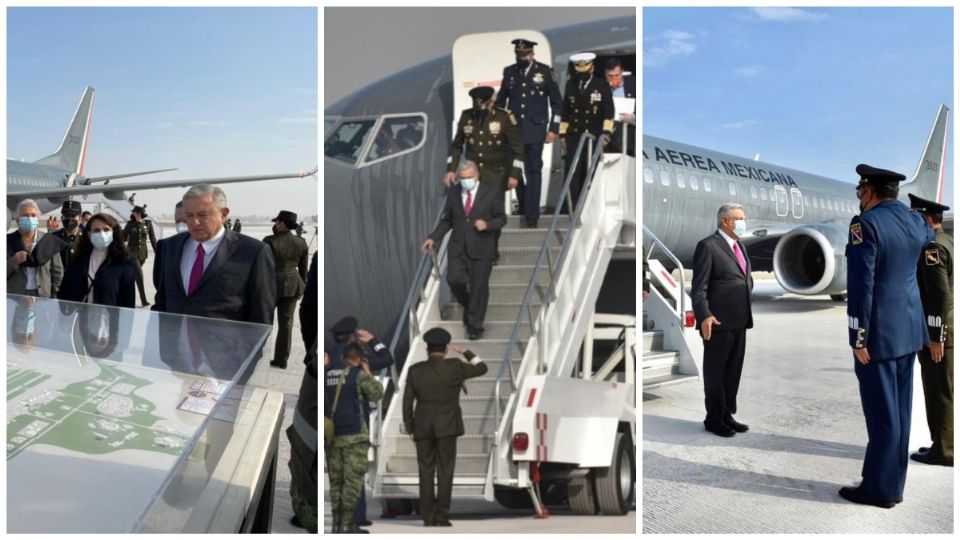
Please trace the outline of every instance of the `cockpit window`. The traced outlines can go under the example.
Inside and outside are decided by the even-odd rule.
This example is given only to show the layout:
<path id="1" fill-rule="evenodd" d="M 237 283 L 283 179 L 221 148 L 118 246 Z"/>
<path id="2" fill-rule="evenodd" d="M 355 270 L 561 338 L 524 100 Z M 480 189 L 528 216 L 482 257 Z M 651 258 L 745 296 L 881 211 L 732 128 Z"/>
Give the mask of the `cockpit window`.
<path id="1" fill-rule="evenodd" d="M 324 139 L 330 134 L 332 128 L 335 126 L 339 119 L 339 117 L 325 117 L 324 122 Z"/>
<path id="2" fill-rule="evenodd" d="M 409 115 L 388 116 L 384 118 L 380 125 L 376 135 L 365 158 L 365 164 L 411 151 L 420 147 L 423 143 L 425 136 L 425 115 L 419 114 Z"/>
<path id="3" fill-rule="evenodd" d="M 370 132 L 376 122 L 375 118 L 362 120 L 344 120 L 326 140 L 324 154 L 327 157 L 338 159 L 352 164 L 357 162 L 359 155 Z"/>

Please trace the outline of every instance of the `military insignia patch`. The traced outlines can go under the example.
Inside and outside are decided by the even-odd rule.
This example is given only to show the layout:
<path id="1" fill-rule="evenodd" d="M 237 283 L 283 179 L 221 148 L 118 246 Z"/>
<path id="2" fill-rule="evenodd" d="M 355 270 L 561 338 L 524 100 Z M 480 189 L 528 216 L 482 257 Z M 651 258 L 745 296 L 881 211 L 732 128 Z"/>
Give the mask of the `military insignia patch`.
<path id="1" fill-rule="evenodd" d="M 472 125 L 468 125 L 464 127 L 464 133 L 468 135 L 473 133 L 473 129 L 474 129 Z"/>
<path id="2" fill-rule="evenodd" d="M 500 126 L 501 128 L 500 122 L 490 122 L 489 125 L 489 129 L 492 135 L 498 135 L 500 131 Z"/>
<path id="3" fill-rule="evenodd" d="M 925 255 L 926 265 L 930 266 L 934 266 L 939 265 L 940 261 L 939 256 L 939 251 L 935 248 L 925 250 Z"/>
<path id="4" fill-rule="evenodd" d="M 855 245 L 861 244 L 863 241 L 863 236 L 861 227 L 860 223 L 853 223 L 850 227 L 851 239 L 851 243 Z"/>
<path id="5" fill-rule="evenodd" d="M 601 101 L 601 93 L 596 91 L 591 94 L 591 102 L 597 102 Z"/>
<path id="6" fill-rule="evenodd" d="M 538 72 L 536 73 L 535 73 L 532 79 L 535 84 L 542 84 L 544 80 L 543 74 Z"/>

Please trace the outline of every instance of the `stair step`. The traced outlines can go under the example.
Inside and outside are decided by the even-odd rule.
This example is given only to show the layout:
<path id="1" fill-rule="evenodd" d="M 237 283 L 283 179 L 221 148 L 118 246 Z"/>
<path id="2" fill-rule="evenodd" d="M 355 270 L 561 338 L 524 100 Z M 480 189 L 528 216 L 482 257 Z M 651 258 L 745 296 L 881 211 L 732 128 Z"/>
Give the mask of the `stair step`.
<path id="1" fill-rule="evenodd" d="M 642 350 L 644 354 L 656 351 L 662 350 L 663 346 L 663 331 L 645 331 L 643 334 L 643 348 Z"/>
<path id="2" fill-rule="evenodd" d="M 503 321 L 495 321 L 488 318 L 484 323 L 484 338 L 508 340 L 511 336 L 515 325 L 515 320 Z M 425 326 L 426 328 L 439 327 L 443 328 L 448 331 L 455 342 L 466 342 L 466 348 L 470 348 L 471 341 L 468 340 L 467 332 L 466 328 L 460 320 L 455 321 L 429 321 Z M 530 324 L 522 321 L 517 338 L 525 342 L 530 338 Z"/>
<path id="3" fill-rule="evenodd" d="M 492 398 L 497 376 L 497 372 L 488 372 L 487 376 L 479 377 L 466 380 L 464 383 L 467 392 L 466 396 L 488 396 Z M 509 375 L 505 375 L 500 384 L 501 395 L 505 394 L 509 395 L 511 391 Z"/>
<path id="4" fill-rule="evenodd" d="M 676 370 L 679 366 L 679 354 L 674 351 L 666 351 L 643 356 L 642 365 L 643 366 L 642 377 L 645 384 L 647 380 L 676 373 Z"/>
<path id="5" fill-rule="evenodd" d="M 647 379 L 646 375 L 643 380 L 643 389 L 644 391 L 685 382 L 698 380 L 700 376 L 694 375 L 687 375 L 676 373 L 672 373 Z"/>
<path id="6" fill-rule="evenodd" d="M 534 265 L 507 265 L 499 264 L 493 267 L 490 280 L 490 284 L 507 284 L 528 285 L 534 269 Z M 549 272 L 546 268 L 542 268 L 538 274 L 536 282 L 545 285 L 549 284 L 550 278 Z M 521 296 L 518 301 L 523 299 Z"/>
<path id="7" fill-rule="evenodd" d="M 522 301 L 527 290 L 528 282 L 521 284 L 491 283 L 489 289 L 489 296 L 488 303 L 502 304 L 512 302 L 518 302 Z M 531 301 L 540 303 L 542 301 L 541 297 L 537 290 L 533 290 Z M 543 294 L 547 293 L 544 287 Z"/>
<path id="8" fill-rule="evenodd" d="M 469 454 L 487 454 L 492 447 L 495 441 L 495 435 L 491 433 L 485 434 L 466 434 L 458 438 L 457 443 L 457 452 Z M 416 447 L 414 442 L 407 434 L 392 434 L 387 437 L 396 439 L 395 446 L 395 453 L 400 454 L 416 454 Z"/>
<path id="9" fill-rule="evenodd" d="M 480 396 L 473 396 L 469 395 L 461 395 L 460 400 L 460 407 L 463 415 L 479 416 L 486 415 L 493 417 L 495 413 L 494 401 L 490 395 Z M 505 393 L 501 395 L 501 411 L 505 409 L 510 393 Z"/>
<path id="10" fill-rule="evenodd" d="M 517 215 L 509 215 L 507 221 L 506 227 L 512 229 L 526 229 L 526 220 L 525 216 Z M 542 214 L 538 221 L 538 226 L 544 228 L 549 228 L 554 216 L 551 214 Z M 557 219 L 559 227 L 565 228 L 569 228 L 570 219 L 570 215 L 560 215 Z"/>
<path id="11" fill-rule="evenodd" d="M 458 446 L 454 473 L 455 475 L 464 473 L 471 474 L 486 474 L 489 459 L 487 453 L 475 454 L 465 453 Z M 418 465 L 416 453 L 394 453 L 387 458 L 386 467 L 387 474 L 418 472 Z"/>
<path id="12" fill-rule="evenodd" d="M 500 248 L 509 247 L 535 247 L 539 248 L 542 245 L 548 231 L 545 227 L 536 229 L 503 229 L 500 237 L 499 244 Z M 552 241 L 559 243 L 566 231 L 557 229 L 554 233 L 556 235 Z"/>
<path id="13" fill-rule="evenodd" d="M 518 297 L 515 302 L 499 303 L 488 303 L 486 317 L 491 320 L 515 320 L 520 311 L 521 305 L 522 297 Z M 458 321 L 462 320 L 463 312 L 463 307 L 456 303 L 444 305 L 441 311 L 444 320 Z M 536 302 L 532 302 L 531 306 L 534 314 L 538 313 L 542 304 L 537 297 Z"/>
<path id="14" fill-rule="evenodd" d="M 495 339 L 487 338 L 486 333 L 483 339 L 471 341 L 462 339 L 463 343 L 454 343 L 468 350 L 481 357 L 488 366 L 493 372 L 492 362 L 496 362 L 498 370 L 500 361 L 501 362 L 508 343 L 508 339 Z M 511 355 L 511 359 L 518 365 L 522 358 L 521 347 L 514 346 Z"/>
<path id="15" fill-rule="evenodd" d="M 417 483 L 411 484 L 393 484 L 387 483 L 386 478 L 378 497 L 387 498 L 400 498 L 417 499 L 419 496 L 419 487 Z M 484 488 L 483 484 L 474 484 L 457 485 L 457 477 L 455 474 L 451 500 L 455 502 L 462 500 L 482 500 L 483 496 Z M 411 475 L 415 477 L 418 475 Z"/>
<path id="16" fill-rule="evenodd" d="M 527 265 L 531 266 L 537 264 L 541 246 L 531 247 L 512 247 L 500 246 L 500 265 Z M 559 256 L 561 247 L 550 247 L 550 257 L 549 261 L 545 259 L 545 264 L 551 261 L 556 261 Z"/>

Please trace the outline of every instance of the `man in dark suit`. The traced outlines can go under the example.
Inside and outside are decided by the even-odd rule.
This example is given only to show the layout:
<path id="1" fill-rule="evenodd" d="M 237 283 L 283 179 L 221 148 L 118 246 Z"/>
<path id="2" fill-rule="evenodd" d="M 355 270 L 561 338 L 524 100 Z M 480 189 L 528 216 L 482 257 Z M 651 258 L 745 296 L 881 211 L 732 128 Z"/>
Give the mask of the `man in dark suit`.
<path id="1" fill-rule="evenodd" d="M 202 184 L 191 187 L 183 196 L 184 214 L 190 231 L 166 239 L 154 262 L 161 270 L 156 286 L 155 311 L 192 315 L 272 325 L 273 311 L 276 305 L 276 285 L 274 260 L 269 246 L 257 240 L 226 230 L 222 223 L 229 213 L 224 192 L 218 187 Z"/>
<path id="2" fill-rule="evenodd" d="M 441 242 L 445 234 L 452 230 L 447 250 L 447 279 L 454 296 L 464 309 L 463 320 L 471 340 L 480 339 L 484 331 L 483 324 L 489 296 L 489 280 L 496 252 L 495 235 L 506 223 L 501 191 L 494 186 L 479 181 L 479 172 L 475 163 L 469 160 L 462 160 L 459 169 L 460 183 L 449 188 L 441 221 L 422 246 L 424 253 Z"/>
<path id="3" fill-rule="evenodd" d="M 415 440 L 419 472 L 420 512 L 426 526 L 450 526 L 449 513 L 456 456 L 456 438 L 465 433 L 459 402 L 459 396 L 463 382 L 468 379 L 484 375 L 489 370 L 481 359 L 470 351 L 450 346 L 456 352 L 463 355 L 468 363 L 446 357 L 451 336 L 447 331 L 441 328 L 434 328 L 424 333 L 428 356 L 427 361 L 415 364 L 409 369 L 403 396 L 403 420 L 406 432 Z M 437 479 L 436 495 L 434 491 L 435 475 Z"/>
<path id="4" fill-rule="evenodd" d="M 748 426 L 733 419 L 737 409 L 737 397 L 744 357 L 746 330 L 753 327 L 751 303 L 752 280 L 750 260 L 740 239 L 746 231 L 744 210 L 741 205 L 728 203 L 721 206 L 718 212 L 718 231 L 699 242 L 695 248 L 692 288 L 692 300 L 697 322 L 704 344 L 703 375 L 706 412 L 705 429 L 721 437 L 730 437 L 748 430 Z"/>
<path id="5" fill-rule="evenodd" d="M 632 75 L 624 73 L 621 62 L 618 58 L 614 57 L 608 59 L 605 64 L 605 76 L 614 98 L 636 98 L 636 82 Z M 631 113 L 623 113 L 615 118 L 616 122 L 608 151 L 615 152 L 620 152 L 622 148 L 624 128 L 624 122 L 635 120 L 635 115 Z M 631 145 L 627 149 L 628 155 L 635 156 L 636 139 L 635 134 L 635 125 L 628 125 L 626 130 L 629 136 L 628 141 Z"/>
<path id="6" fill-rule="evenodd" d="M 276 268 L 278 330 L 275 342 L 274 358 L 269 365 L 285 370 L 291 346 L 293 318 L 298 298 L 303 294 L 308 268 L 308 248 L 304 240 L 292 233 L 296 226 L 297 214 L 283 210 L 272 220 L 275 224 L 273 228 L 274 234 L 263 239 L 271 248 Z"/>

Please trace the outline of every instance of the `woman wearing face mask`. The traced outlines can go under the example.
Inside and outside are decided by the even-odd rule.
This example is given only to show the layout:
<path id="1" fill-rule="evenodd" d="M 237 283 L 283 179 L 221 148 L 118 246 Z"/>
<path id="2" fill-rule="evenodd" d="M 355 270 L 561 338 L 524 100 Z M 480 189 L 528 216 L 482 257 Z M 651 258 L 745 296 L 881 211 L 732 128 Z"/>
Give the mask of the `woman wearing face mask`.
<path id="1" fill-rule="evenodd" d="M 89 221 L 85 233 L 80 242 L 78 255 L 66 270 L 58 298 L 65 300 L 131 308 L 135 307 L 135 285 L 134 270 L 129 253 L 124 243 L 119 222 L 108 214 L 95 214 Z"/>
<path id="2" fill-rule="evenodd" d="M 62 263 L 58 254 L 65 244 L 54 235 L 39 232 L 40 211 L 36 202 L 27 198 L 17 205 L 17 229 L 7 235 L 7 293 L 47 298 L 55 297 L 60 286 L 63 273 Z"/>

